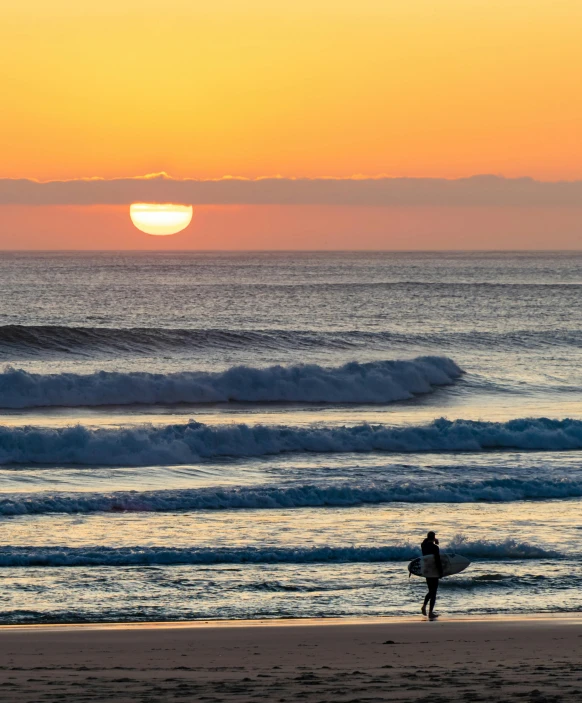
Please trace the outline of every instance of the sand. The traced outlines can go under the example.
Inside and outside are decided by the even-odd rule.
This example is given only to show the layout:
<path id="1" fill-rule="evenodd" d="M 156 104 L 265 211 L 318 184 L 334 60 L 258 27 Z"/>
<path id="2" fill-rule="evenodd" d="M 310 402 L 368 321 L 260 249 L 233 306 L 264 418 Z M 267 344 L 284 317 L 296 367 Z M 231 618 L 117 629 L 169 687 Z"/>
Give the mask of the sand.
<path id="1" fill-rule="evenodd" d="M 515 619 L 452 619 L 430 622 L 421 619 L 331 620 L 221 623 L 153 624 L 126 626 L 52 626 L 0 628 L 0 695 L 2 701 L 111 701 L 122 702 L 191 701 L 423 701 L 434 703 L 453 701 L 582 701 L 582 616 Z"/>

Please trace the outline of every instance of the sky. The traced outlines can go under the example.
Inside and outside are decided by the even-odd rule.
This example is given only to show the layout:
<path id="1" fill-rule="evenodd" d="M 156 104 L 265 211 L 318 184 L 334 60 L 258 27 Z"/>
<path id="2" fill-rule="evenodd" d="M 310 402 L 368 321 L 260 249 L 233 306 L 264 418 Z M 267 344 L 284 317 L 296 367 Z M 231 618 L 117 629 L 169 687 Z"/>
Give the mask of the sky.
<path id="1" fill-rule="evenodd" d="M 579 88 L 582 62 L 582 2 L 575 0 L 298 0 L 291 2 L 259 0 L 20 0 L 0 8 L 0 80 L 3 104 L 0 120 L 0 248 L 51 249 L 67 248 L 312 249 L 582 248 L 582 201 L 579 187 L 559 203 L 546 196 L 548 183 L 582 181 L 582 92 Z M 161 239 L 139 233 L 128 220 L 129 198 L 164 197 L 163 180 L 176 184 L 174 192 L 197 203 L 192 225 L 181 234 Z M 477 196 L 489 181 L 476 179 L 463 197 L 426 198 L 426 178 L 436 196 L 451 179 L 462 189 L 467 178 L 492 173 L 509 193 L 524 177 L 542 185 L 522 199 L 500 197 L 484 202 Z M 363 199 L 360 192 L 377 192 L 378 184 L 394 195 Z M 396 197 L 403 178 L 415 196 Z M 81 204 L 72 194 L 79 184 L 89 194 Z M 34 190 L 35 182 L 74 181 Z M 280 183 L 265 196 L 274 176 Z M 262 192 L 250 200 L 240 192 Z M 219 187 L 220 197 L 203 195 Z M 161 172 L 170 178 L 143 178 Z M 325 189 L 334 184 L 334 198 Z"/>

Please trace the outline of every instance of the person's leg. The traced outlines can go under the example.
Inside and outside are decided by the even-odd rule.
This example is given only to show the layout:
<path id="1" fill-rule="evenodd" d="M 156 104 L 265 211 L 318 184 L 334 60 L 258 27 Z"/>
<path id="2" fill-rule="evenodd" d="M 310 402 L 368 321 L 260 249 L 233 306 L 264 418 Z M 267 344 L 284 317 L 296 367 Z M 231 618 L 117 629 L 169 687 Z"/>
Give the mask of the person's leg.
<path id="1" fill-rule="evenodd" d="M 429 590 L 428 598 L 429 596 L 429 617 L 433 612 L 436 601 L 437 594 L 439 582 L 438 578 L 427 579 Z"/>
<path id="2" fill-rule="evenodd" d="M 428 591 L 424 599 L 424 602 L 421 611 L 423 615 L 426 615 L 426 607 L 431 597 L 431 593 L 430 580 L 429 578 L 426 579 L 428 590 Z"/>

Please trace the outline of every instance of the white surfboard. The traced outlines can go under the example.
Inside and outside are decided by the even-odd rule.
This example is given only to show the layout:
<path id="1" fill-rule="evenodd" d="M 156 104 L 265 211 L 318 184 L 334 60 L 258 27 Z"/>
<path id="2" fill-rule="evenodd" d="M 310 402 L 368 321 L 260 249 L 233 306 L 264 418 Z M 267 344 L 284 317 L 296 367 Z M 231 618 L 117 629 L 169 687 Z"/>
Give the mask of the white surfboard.
<path id="1" fill-rule="evenodd" d="M 428 556 L 419 557 L 410 562 L 408 566 L 409 573 L 413 575 L 425 578 L 434 578 L 439 576 L 434 559 L 434 555 L 426 555 Z M 458 554 L 442 553 L 440 555 L 443 572 L 443 576 L 447 576 L 459 573 L 465 569 L 471 564 L 470 560 L 465 557 Z"/>

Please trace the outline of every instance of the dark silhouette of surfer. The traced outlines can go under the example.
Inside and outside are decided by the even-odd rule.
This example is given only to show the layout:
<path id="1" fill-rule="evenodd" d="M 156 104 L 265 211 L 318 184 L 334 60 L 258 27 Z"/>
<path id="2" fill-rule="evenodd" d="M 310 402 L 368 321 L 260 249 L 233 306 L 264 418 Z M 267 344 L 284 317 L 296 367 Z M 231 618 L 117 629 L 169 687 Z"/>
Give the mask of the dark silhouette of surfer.
<path id="1" fill-rule="evenodd" d="M 438 615 L 434 610 L 439 584 L 439 578 L 443 578 L 442 562 L 441 564 L 439 543 L 434 531 L 429 531 L 425 540 L 421 543 L 422 556 L 434 555 L 435 564 L 439 574 L 439 577 L 426 578 L 428 592 L 425 597 L 421 611 L 423 615 L 427 615 L 426 608 L 429 604 L 428 619 L 435 619 Z"/>

